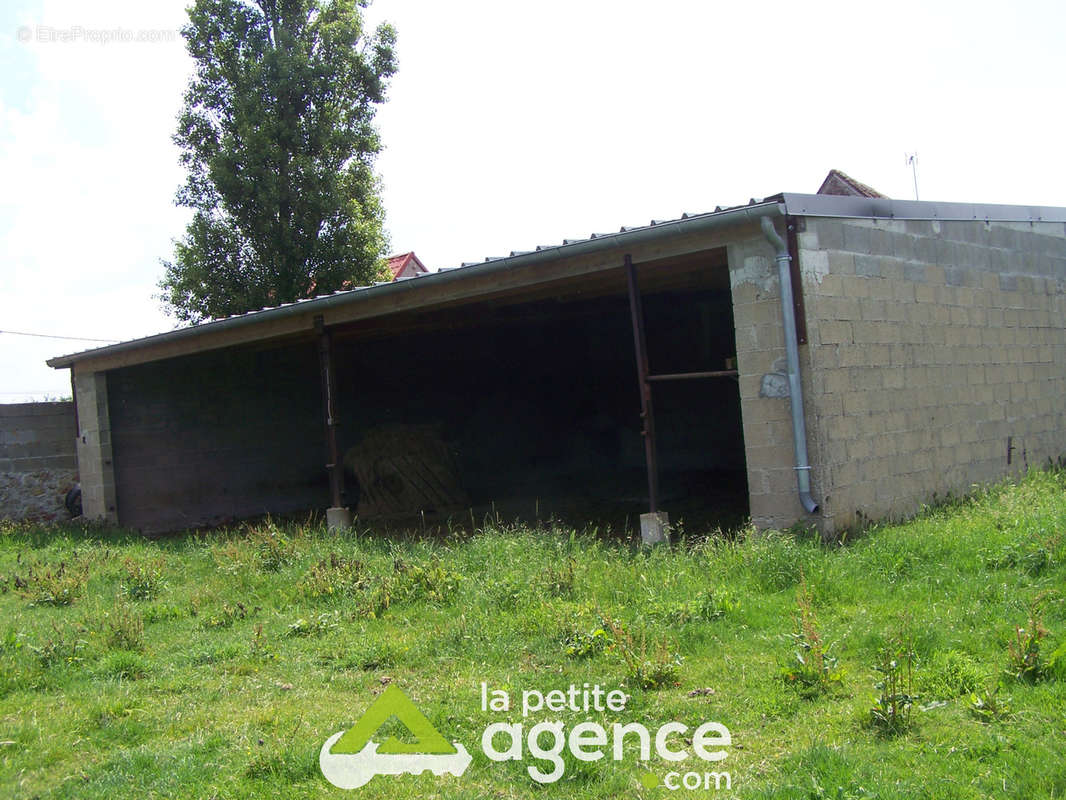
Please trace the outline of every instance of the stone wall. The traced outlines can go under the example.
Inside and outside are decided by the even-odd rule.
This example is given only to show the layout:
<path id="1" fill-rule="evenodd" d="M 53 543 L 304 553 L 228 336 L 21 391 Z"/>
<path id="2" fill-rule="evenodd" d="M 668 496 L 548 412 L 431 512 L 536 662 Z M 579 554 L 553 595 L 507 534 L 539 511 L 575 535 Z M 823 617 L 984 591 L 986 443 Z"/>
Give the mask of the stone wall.
<path id="1" fill-rule="evenodd" d="M 54 402 L 0 405 L 0 518 L 44 522 L 69 519 L 64 503 L 65 494 L 78 481 L 75 448 L 74 408 L 72 402 Z"/>
<path id="2" fill-rule="evenodd" d="M 808 419 L 816 479 L 827 489 L 822 501 L 826 528 L 839 529 L 870 519 L 911 515 L 933 497 L 959 493 L 1066 455 L 1066 233 L 1063 223 L 806 219 L 799 243 L 810 343 L 807 347 Z"/>

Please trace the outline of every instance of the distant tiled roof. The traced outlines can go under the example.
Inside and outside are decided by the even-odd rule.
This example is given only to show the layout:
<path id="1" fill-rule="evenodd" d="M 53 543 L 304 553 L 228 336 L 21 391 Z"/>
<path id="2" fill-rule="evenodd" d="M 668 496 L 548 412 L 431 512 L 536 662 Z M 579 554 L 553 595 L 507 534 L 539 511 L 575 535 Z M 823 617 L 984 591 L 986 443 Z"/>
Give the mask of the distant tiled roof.
<path id="1" fill-rule="evenodd" d="M 405 253 L 391 256 L 388 259 L 388 267 L 394 280 L 403 277 L 411 277 L 419 274 L 428 273 L 427 269 L 418 258 L 413 251 Z"/>
<path id="2" fill-rule="evenodd" d="M 885 198 L 886 196 L 874 189 L 856 180 L 839 170 L 831 169 L 816 194 L 823 195 L 854 196 L 872 198 Z"/>

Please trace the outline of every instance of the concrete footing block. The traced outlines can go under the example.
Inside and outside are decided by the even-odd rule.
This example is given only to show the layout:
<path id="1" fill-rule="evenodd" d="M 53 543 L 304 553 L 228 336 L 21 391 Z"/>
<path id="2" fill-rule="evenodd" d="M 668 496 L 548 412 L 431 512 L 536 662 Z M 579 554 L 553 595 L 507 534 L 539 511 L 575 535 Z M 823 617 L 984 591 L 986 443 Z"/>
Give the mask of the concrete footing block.
<path id="1" fill-rule="evenodd" d="M 643 546 L 652 546 L 669 543 L 669 515 L 663 512 L 640 514 L 641 541 Z"/>
<path id="2" fill-rule="evenodd" d="M 342 507 L 331 507 L 326 510 L 327 531 L 335 531 L 350 528 L 352 524 L 352 514 L 349 509 Z"/>

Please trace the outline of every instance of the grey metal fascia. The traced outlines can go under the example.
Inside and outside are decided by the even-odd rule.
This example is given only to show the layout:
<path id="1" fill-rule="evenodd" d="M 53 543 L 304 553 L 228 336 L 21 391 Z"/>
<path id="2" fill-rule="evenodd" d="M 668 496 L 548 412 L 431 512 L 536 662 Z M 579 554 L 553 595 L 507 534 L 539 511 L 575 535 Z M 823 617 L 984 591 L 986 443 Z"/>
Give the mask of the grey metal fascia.
<path id="1" fill-rule="evenodd" d="M 409 291 L 416 286 L 443 285 L 499 270 L 524 268 L 547 262 L 594 253 L 627 245 L 634 245 L 668 237 L 706 231 L 758 221 L 764 217 L 784 216 L 786 206 L 775 198 L 771 201 L 709 213 L 579 241 L 479 263 L 470 266 L 423 275 L 412 280 L 386 283 L 204 323 L 117 344 L 47 359 L 46 364 L 54 368 L 68 368 L 82 360 L 124 353 L 150 346 L 196 337 L 208 332 L 218 332 L 328 309 L 399 291 Z"/>
<path id="2" fill-rule="evenodd" d="M 916 220 L 1028 222 L 1043 222 L 1066 223 L 1066 208 L 1056 207 L 917 201 L 832 195 L 814 195 L 786 193 L 779 196 L 783 201 L 789 215 L 800 216 Z"/>

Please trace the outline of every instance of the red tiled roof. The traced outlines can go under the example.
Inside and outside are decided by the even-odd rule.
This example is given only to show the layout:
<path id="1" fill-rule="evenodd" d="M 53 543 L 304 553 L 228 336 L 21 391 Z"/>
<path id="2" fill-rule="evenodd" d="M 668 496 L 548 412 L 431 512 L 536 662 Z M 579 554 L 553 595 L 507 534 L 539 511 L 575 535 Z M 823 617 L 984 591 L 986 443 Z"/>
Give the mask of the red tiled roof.
<path id="1" fill-rule="evenodd" d="M 429 273 L 427 269 L 413 251 L 406 253 L 387 257 L 387 265 L 394 281 L 401 277 L 408 277 Z M 350 281 L 346 280 L 341 283 L 340 291 L 347 291 L 359 288 Z M 309 287 L 309 293 L 313 295 L 317 288 L 313 279 Z M 273 291 L 270 296 L 273 300 Z"/>
<path id="2" fill-rule="evenodd" d="M 418 258 L 413 251 L 388 257 L 388 267 L 394 279 L 404 276 L 427 273 L 427 269 Z"/>

